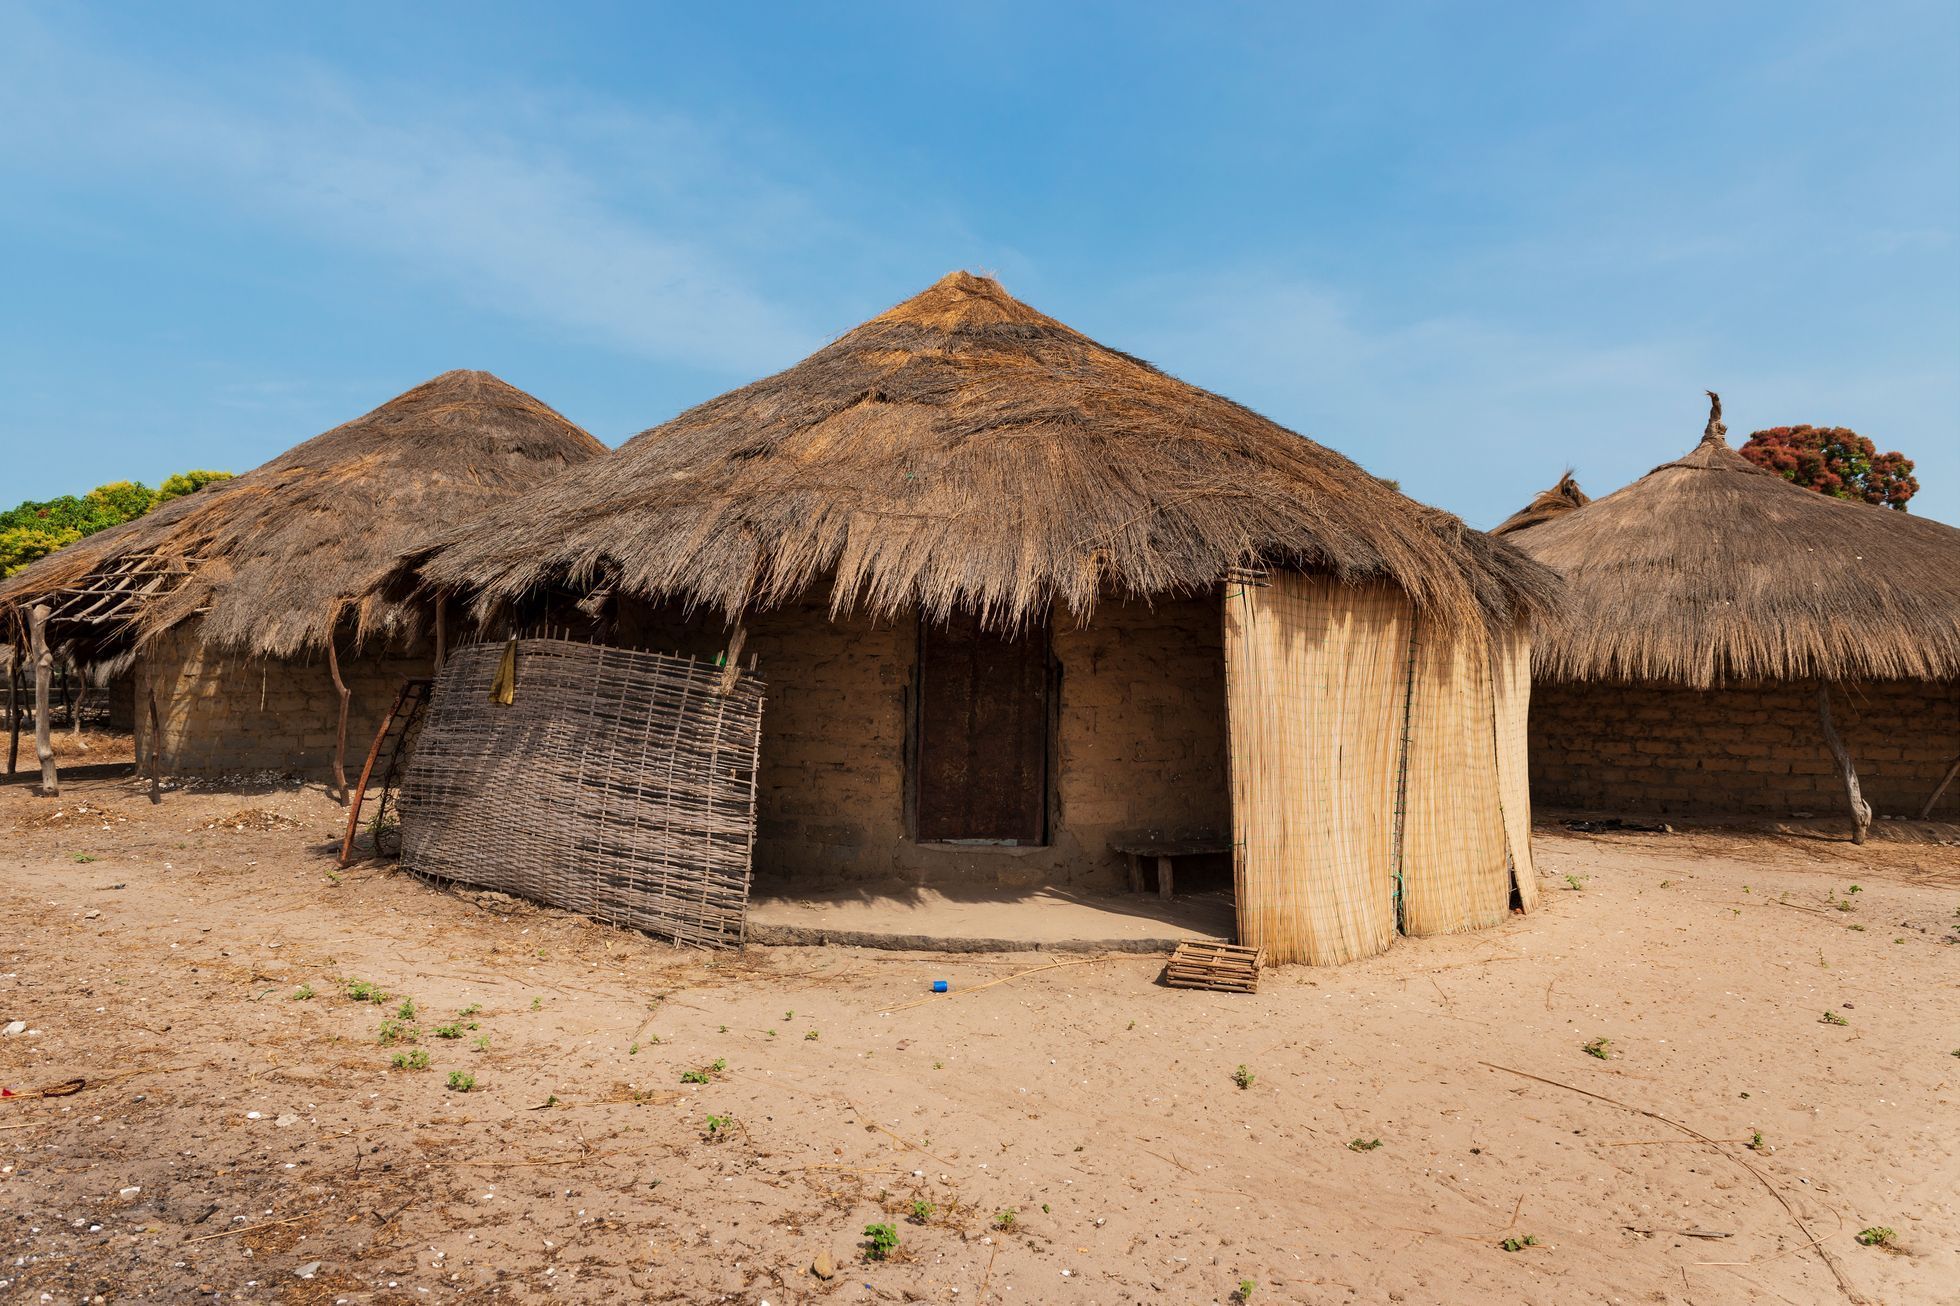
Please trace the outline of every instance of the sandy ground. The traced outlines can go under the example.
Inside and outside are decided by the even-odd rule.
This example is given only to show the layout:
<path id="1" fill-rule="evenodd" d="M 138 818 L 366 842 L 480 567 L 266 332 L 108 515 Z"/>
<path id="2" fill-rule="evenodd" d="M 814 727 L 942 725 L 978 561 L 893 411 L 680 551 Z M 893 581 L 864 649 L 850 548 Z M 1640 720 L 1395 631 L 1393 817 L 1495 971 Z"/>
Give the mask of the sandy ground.
<path id="1" fill-rule="evenodd" d="M 1335 970 L 1283 969 L 1249 997 L 1165 989 L 1153 957 L 951 957 L 788 946 L 715 956 L 672 948 L 570 916 L 434 887 L 375 865 L 334 872 L 340 813 L 317 789 L 187 790 L 151 807 L 136 784 L 100 777 L 49 800 L 0 784 L 0 1020 L 27 1024 L 1 1041 L 0 1300 L 562 1301 L 1226 1302 L 1245 1279 L 1254 1302 L 1960 1302 L 1960 848 L 1707 833 L 1586 837 L 1542 831 L 1543 910 L 1482 934 L 1401 943 L 1386 956 Z M 866 1225 L 891 1224 L 898 1248 L 883 1262 L 863 1255 Z M 1895 1230 L 1890 1249 L 1853 1240 L 1869 1226 Z M 378 1004 L 347 995 L 354 980 L 386 991 Z M 87 1086 L 65 1097 L 36 1092 L 79 1077 Z"/>

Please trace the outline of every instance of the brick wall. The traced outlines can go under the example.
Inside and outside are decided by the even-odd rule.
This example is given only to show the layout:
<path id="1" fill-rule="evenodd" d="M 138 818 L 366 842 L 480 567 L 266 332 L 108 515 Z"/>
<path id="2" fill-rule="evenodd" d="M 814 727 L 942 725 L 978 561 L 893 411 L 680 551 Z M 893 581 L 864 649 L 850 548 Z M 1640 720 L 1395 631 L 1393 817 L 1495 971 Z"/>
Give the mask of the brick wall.
<path id="1" fill-rule="evenodd" d="M 1665 686 L 1596 684 L 1533 685 L 1530 721 L 1530 754 L 1535 805 L 1645 814 L 1832 814 L 1845 809 L 1843 789 L 1819 729 L 1816 683 L 1776 682 L 1697 691 Z M 1960 753 L 1960 683 L 1878 682 L 1840 688 L 1833 696 L 1833 719 L 1854 760 L 1864 793 L 1878 816 L 1916 815 L 1947 765 Z M 1960 819 L 1960 791 L 1950 786 L 1934 817 Z"/>
<path id="2" fill-rule="evenodd" d="M 1181 833 L 1230 829 L 1221 621 L 1215 596 L 1156 604 L 1105 602 L 1087 628 L 1058 616 L 1051 641 L 1059 671 L 1049 806 L 1050 842 L 1042 848 L 979 848 L 916 844 L 908 835 L 909 743 L 917 644 L 916 621 L 829 620 L 822 604 L 800 604 L 750 617 L 747 646 L 768 686 L 759 774 L 757 872 L 761 880 L 813 885 L 865 879 L 989 887 L 1119 881 L 1124 869 L 1106 845 L 1115 832 L 1151 828 Z M 622 603 L 616 637 L 623 644 L 711 657 L 726 644 L 718 622 Z"/>
<path id="3" fill-rule="evenodd" d="M 270 772 L 324 780 L 331 776 L 339 703 L 323 653 L 310 660 L 269 660 L 206 652 L 196 644 L 196 622 L 182 624 L 144 648 L 133 671 L 137 757 L 150 758 L 149 693 L 155 688 L 162 740 L 162 768 L 166 776 Z M 360 764 L 403 678 L 431 674 L 432 648 L 398 656 L 342 655 L 342 677 L 351 692 L 347 748 L 348 780 L 357 782 Z"/>

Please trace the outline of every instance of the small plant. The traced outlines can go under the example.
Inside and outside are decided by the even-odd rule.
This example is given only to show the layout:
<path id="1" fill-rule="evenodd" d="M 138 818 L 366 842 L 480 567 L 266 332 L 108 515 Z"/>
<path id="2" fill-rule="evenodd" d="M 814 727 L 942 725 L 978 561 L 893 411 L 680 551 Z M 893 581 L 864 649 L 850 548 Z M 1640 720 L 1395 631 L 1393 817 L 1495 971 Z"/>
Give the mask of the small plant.
<path id="1" fill-rule="evenodd" d="M 1575 874 L 1569 873 L 1563 876 L 1568 889 L 1572 891 L 1583 891 L 1583 887 L 1586 877 Z"/>
<path id="2" fill-rule="evenodd" d="M 1896 1236 L 1895 1230 L 1885 1226 L 1866 1227 L 1855 1235 L 1855 1241 L 1862 1246 L 1872 1246 L 1887 1247 L 1891 1246 Z"/>
<path id="3" fill-rule="evenodd" d="M 451 1091 L 466 1093 L 472 1091 L 475 1085 L 475 1080 L 472 1074 L 462 1071 L 450 1071 L 447 1077 L 446 1086 Z"/>
<path id="4" fill-rule="evenodd" d="M 428 1053 L 421 1048 L 415 1048 L 393 1054 L 391 1064 L 395 1069 L 418 1070 L 429 1068 L 430 1060 Z"/>
<path id="5" fill-rule="evenodd" d="M 1659 887 L 1664 889 L 1670 887 L 1674 881 L 1671 880 L 1664 880 L 1660 882 Z"/>
<path id="6" fill-rule="evenodd" d="M 97 860 L 94 856 L 86 854 L 75 854 L 73 860 L 77 863 L 91 863 Z"/>
<path id="7" fill-rule="evenodd" d="M 403 1000 L 396 1012 L 397 1017 L 404 1021 L 413 1021 L 416 1016 L 416 1007 L 412 997 Z"/>
<path id="8" fill-rule="evenodd" d="M 803 1038 L 807 1041 L 818 1041 L 820 1038 L 820 1032 L 813 1029 L 806 1032 Z"/>
<path id="9" fill-rule="evenodd" d="M 345 993 L 353 1001 L 379 1004 L 387 1002 L 389 996 L 379 986 L 367 981 L 358 979 L 351 979 L 345 982 Z"/>
<path id="10" fill-rule="evenodd" d="M 1521 1237 L 1507 1237 L 1502 1242 L 1500 1247 L 1507 1252 L 1518 1252 L 1529 1246 L 1537 1246 L 1539 1240 L 1533 1235 L 1528 1234 Z"/>
<path id="11" fill-rule="evenodd" d="M 463 1029 L 459 1024 L 452 1023 L 436 1026 L 433 1031 L 435 1037 L 445 1039 L 460 1039 L 463 1035 Z"/>
<path id="12" fill-rule="evenodd" d="M 1853 884 L 1848 887 L 1847 893 L 1854 894 L 1862 892 L 1861 886 L 1857 884 Z"/>
<path id="13" fill-rule="evenodd" d="M 682 1072 L 680 1076 L 680 1082 L 687 1084 L 706 1084 L 710 1082 L 710 1078 L 706 1070 L 691 1069 Z"/>
<path id="14" fill-rule="evenodd" d="M 704 1135 L 709 1141 L 717 1141 L 727 1136 L 727 1132 L 734 1123 L 733 1117 L 710 1114 L 705 1117 L 706 1129 Z"/>
<path id="15" fill-rule="evenodd" d="M 874 1223 L 866 1226 L 864 1232 L 866 1243 L 866 1254 L 869 1259 L 877 1261 L 887 1261 L 899 1247 L 899 1240 L 896 1228 L 890 1223 Z"/>
<path id="16" fill-rule="evenodd" d="M 628 1052 L 628 1056 L 636 1056 L 640 1048 L 639 1042 L 634 1042 L 629 1045 Z"/>
<path id="17" fill-rule="evenodd" d="M 944 1062 L 940 1060 L 934 1060 L 932 1069 L 937 1070 L 944 1070 Z M 1960 1051 L 1956 1051 L 1954 1055 L 1960 1056 Z"/>
<path id="18" fill-rule="evenodd" d="M 1860 932 L 1865 932 L 1867 927 L 1865 925 L 1853 923 L 1848 925 L 1847 928 L 1853 931 Z"/>
<path id="19" fill-rule="evenodd" d="M 1018 1209 L 1009 1207 L 997 1212 L 993 1219 L 993 1226 L 997 1229 L 1003 1231 L 1012 1231 L 1017 1227 L 1018 1219 Z"/>
<path id="20" fill-rule="evenodd" d="M 784 1019 L 785 1022 L 790 1022 L 794 1020 L 795 1016 L 794 1010 L 789 1010 L 785 1012 Z"/>
<path id="21" fill-rule="evenodd" d="M 928 1200 L 922 1198 L 913 1200 L 910 1205 L 910 1219 L 917 1224 L 926 1224 L 937 1209 L 935 1204 Z"/>
<path id="22" fill-rule="evenodd" d="M 1820 1022 L 1835 1026 L 1845 1026 L 1849 1023 L 1847 1019 L 1833 1011 L 1826 1010 L 1822 1014 Z"/>
<path id="23" fill-rule="evenodd" d="M 1612 1041 L 1603 1037 L 1598 1037 L 1583 1045 L 1582 1049 L 1586 1054 L 1602 1060 L 1610 1059 L 1612 1055 Z"/>
<path id="24" fill-rule="evenodd" d="M 479 1014 L 483 1009 L 480 1003 L 471 1003 L 458 1012 L 459 1018 L 467 1018 Z"/>
<path id="25" fill-rule="evenodd" d="M 343 876 L 338 870 L 330 869 L 325 872 L 326 876 L 331 884 L 337 887 L 343 883 Z"/>
<path id="26" fill-rule="evenodd" d="M 490 1044 L 490 1039 L 488 1035 L 480 1035 L 472 1041 L 472 1046 L 475 1051 L 482 1052 L 489 1050 Z"/>
<path id="27" fill-rule="evenodd" d="M 413 1027 L 393 1018 L 382 1020 L 378 1031 L 377 1042 L 386 1045 L 402 1042 L 415 1042 L 418 1033 Z"/>
<path id="28" fill-rule="evenodd" d="M 1769 1150 L 1763 1132 L 1755 1129 L 1746 1145 L 1751 1150 L 1764 1153 Z"/>
<path id="29" fill-rule="evenodd" d="M 531 1001 L 530 1008 L 533 1012 L 541 1009 L 542 1005 L 542 1001 L 541 997 L 534 996 Z"/>
<path id="30" fill-rule="evenodd" d="M 1364 1139 L 1357 1137 L 1346 1145 L 1349 1150 L 1359 1153 L 1375 1150 L 1384 1145 L 1380 1138 Z"/>
<path id="31" fill-rule="evenodd" d="M 1242 1090 L 1248 1090 L 1256 1081 L 1256 1075 L 1244 1064 L 1239 1064 L 1231 1076 L 1233 1082 Z"/>
<path id="32" fill-rule="evenodd" d="M 555 1106 L 559 1103 L 560 1099 L 554 1094 L 550 1094 L 542 1105 L 547 1108 Z"/>
<path id="33" fill-rule="evenodd" d="M 303 983 L 292 992 L 289 1000 L 300 1001 L 310 1000 L 317 995 L 310 983 Z"/>
<path id="34" fill-rule="evenodd" d="M 727 1067 L 727 1063 L 725 1059 L 717 1058 L 709 1067 L 710 1071 L 716 1073 L 726 1072 Z"/>
<path id="35" fill-rule="evenodd" d="M 1241 1279 L 1234 1292 L 1232 1300 L 1239 1306 L 1246 1306 L 1251 1300 L 1257 1286 L 1255 1281 L 1250 1279 Z"/>

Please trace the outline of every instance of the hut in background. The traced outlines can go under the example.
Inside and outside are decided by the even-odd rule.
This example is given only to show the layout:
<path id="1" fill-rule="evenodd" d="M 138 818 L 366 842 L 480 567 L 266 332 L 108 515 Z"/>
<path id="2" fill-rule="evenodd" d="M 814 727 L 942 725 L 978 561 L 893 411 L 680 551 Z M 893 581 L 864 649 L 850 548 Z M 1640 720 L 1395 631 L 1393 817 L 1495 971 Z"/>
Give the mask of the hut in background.
<path id="1" fill-rule="evenodd" d="M 1940 787 L 1960 764 L 1960 529 L 1896 511 L 1820 495 L 1755 466 L 1727 445 L 1717 397 L 1699 446 L 1614 494 L 1588 503 L 1568 477 L 1494 532 L 1565 575 L 1568 595 L 1565 617 L 1536 638 L 1531 740 L 1533 795 L 1542 805 L 1648 814 L 1788 814 L 1852 807 L 1855 838 L 1863 841 L 1873 808 L 1885 815 L 1960 817 L 1960 789 Z"/>
<path id="2" fill-rule="evenodd" d="M 362 742 L 375 730 L 405 675 L 428 675 L 441 641 L 425 611 L 371 596 L 353 613 L 348 598 L 405 549 L 606 450 L 603 445 L 540 401 L 485 372 L 448 372 L 238 477 L 171 501 L 140 518 L 82 539 L 0 583 L 0 613 L 12 613 L 12 640 L 35 661 L 40 650 L 90 668 L 134 668 L 138 757 L 176 775 L 261 771 L 345 780 L 342 753 L 349 733 Z M 363 651 L 350 657 L 356 620 L 364 633 Z"/>
<path id="3" fill-rule="evenodd" d="M 762 884 L 936 885 L 955 893 L 1003 895 L 1047 884 L 1117 886 L 1126 874 L 1119 847 L 1214 847 L 1234 853 L 1240 936 L 1282 960 L 1336 961 L 1381 950 L 1394 936 L 1487 926 L 1533 895 L 1523 744 L 1527 625 L 1557 590 L 1548 571 L 1278 424 L 1086 338 L 978 277 L 955 273 L 783 372 L 700 405 L 408 558 L 383 592 L 414 584 L 469 601 L 491 630 L 582 614 L 587 631 L 610 642 L 717 657 L 739 629 L 770 687 L 761 744 L 756 875 Z"/>

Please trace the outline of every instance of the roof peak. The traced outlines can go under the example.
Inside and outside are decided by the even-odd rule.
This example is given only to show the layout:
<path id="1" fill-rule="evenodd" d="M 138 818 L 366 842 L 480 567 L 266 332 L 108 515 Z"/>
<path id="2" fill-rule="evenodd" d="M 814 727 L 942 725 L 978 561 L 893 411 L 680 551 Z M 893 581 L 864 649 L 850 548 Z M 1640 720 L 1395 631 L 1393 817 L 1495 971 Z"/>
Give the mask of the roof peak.
<path id="1" fill-rule="evenodd" d="M 1726 436 L 1727 428 L 1721 421 L 1722 413 L 1721 399 L 1718 393 L 1711 390 L 1705 390 L 1711 404 L 1709 417 L 1700 442 L 1702 446 L 1715 445 L 1727 448 Z"/>

